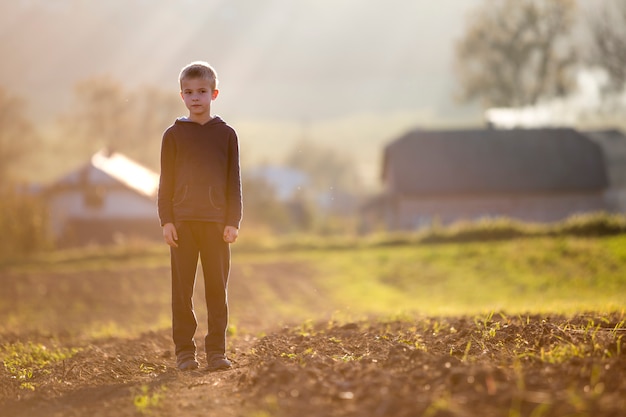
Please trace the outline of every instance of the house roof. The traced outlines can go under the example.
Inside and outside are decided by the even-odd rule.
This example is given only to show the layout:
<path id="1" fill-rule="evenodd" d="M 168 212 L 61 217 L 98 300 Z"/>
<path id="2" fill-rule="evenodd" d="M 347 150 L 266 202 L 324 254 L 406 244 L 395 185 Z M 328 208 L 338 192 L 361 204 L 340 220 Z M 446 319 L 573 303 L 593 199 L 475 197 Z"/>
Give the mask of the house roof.
<path id="1" fill-rule="evenodd" d="M 93 185 L 112 185 L 116 183 L 120 183 L 124 186 L 144 196 L 152 198 L 155 197 L 158 190 L 159 180 L 159 175 L 149 169 L 120 153 L 112 152 L 105 150 L 101 150 L 92 156 L 91 160 L 83 167 L 69 173 L 53 184 L 53 188 L 63 188 L 76 186 Z"/>
<path id="2" fill-rule="evenodd" d="M 101 151 L 93 155 L 91 162 L 94 166 L 130 188 L 146 196 L 155 196 L 158 190 L 159 182 L 159 175 L 140 164 L 119 153 L 109 153 L 105 151 Z"/>
<path id="3" fill-rule="evenodd" d="M 559 192 L 603 189 L 608 185 L 602 152 L 597 144 L 573 129 L 519 129 L 511 130 L 478 129 L 474 130 L 436 131 L 413 130 L 391 143 L 384 149 L 383 180 L 393 179 L 393 192 L 412 194 Z"/>

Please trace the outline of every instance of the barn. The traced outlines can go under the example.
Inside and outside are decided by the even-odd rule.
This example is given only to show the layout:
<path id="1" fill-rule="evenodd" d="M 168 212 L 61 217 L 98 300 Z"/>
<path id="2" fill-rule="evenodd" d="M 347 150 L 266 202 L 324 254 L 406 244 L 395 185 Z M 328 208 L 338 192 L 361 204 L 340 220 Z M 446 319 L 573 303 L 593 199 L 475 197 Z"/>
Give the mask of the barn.
<path id="1" fill-rule="evenodd" d="M 607 193 L 607 203 L 611 211 L 622 213 L 626 213 L 626 137 L 620 130 L 612 129 L 607 130 L 586 132 L 589 137 L 601 147 L 606 164 L 606 169 L 609 182 L 609 189 Z"/>
<path id="2" fill-rule="evenodd" d="M 62 177 L 45 189 L 45 196 L 49 209 L 52 235 L 60 246 L 72 246 L 90 244 L 106 244 L 119 242 L 130 239 L 161 239 L 161 232 L 156 210 L 156 196 L 158 189 L 159 175 L 120 153 L 101 150 L 92 156 L 88 163 Z"/>
<path id="3" fill-rule="evenodd" d="M 583 134 L 569 128 L 519 129 L 508 130 L 486 129 L 462 130 L 416 130 L 409 132 L 390 143 L 384 149 L 382 171 L 383 192 L 368 203 L 364 211 L 366 227 L 383 227 L 389 230 L 415 230 L 437 222 L 444 225 L 461 220 L 472 220 L 491 217 L 506 217 L 533 222 L 555 222 L 578 213 L 609 210 L 606 196 L 608 181 L 603 153 L 599 145 Z"/>

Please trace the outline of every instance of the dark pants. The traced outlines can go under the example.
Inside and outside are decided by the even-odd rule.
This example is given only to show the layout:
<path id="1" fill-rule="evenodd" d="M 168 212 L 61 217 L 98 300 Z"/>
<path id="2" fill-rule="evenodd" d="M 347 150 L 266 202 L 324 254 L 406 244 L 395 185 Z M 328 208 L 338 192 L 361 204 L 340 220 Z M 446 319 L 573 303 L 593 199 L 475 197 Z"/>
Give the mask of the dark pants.
<path id="1" fill-rule="evenodd" d="M 217 223 L 188 221 L 175 223 L 178 237 L 178 248 L 171 248 L 173 340 L 177 357 L 181 352 L 195 352 L 196 348 L 194 337 L 197 327 L 197 322 L 192 301 L 199 255 L 203 271 L 208 321 L 208 330 L 205 340 L 205 350 L 209 355 L 214 353 L 225 354 L 225 347 L 226 331 L 228 322 L 227 285 L 230 267 L 230 246 L 223 239 L 224 226 Z"/>

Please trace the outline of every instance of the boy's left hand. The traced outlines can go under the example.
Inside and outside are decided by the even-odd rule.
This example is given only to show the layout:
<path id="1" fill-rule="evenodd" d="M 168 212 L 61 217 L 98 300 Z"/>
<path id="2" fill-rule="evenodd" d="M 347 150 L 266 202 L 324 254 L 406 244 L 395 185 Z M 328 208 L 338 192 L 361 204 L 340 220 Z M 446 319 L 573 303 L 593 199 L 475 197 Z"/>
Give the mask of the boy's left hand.
<path id="1" fill-rule="evenodd" d="M 233 243 L 237 240 L 238 234 L 238 230 L 236 227 L 227 225 L 224 229 L 223 238 L 226 243 Z"/>

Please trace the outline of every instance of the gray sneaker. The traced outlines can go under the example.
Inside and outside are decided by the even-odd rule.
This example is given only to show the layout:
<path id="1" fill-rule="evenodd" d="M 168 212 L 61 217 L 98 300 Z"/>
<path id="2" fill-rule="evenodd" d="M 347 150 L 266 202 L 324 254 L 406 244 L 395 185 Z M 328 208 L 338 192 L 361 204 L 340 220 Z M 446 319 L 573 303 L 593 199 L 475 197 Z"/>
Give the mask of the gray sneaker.
<path id="1" fill-rule="evenodd" d="M 207 370 L 211 371 L 226 370 L 232 368 L 232 363 L 222 354 L 212 354 L 207 356 L 207 361 L 208 363 Z"/>
<path id="2" fill-rule="evenodd" d="M 177 368 L 182 371 L 188 371 L 198 369 L 199 365 L 197 361 L 194 353 L 190 352 L 186 352 L 180 354 L 177 358 Z"/>

